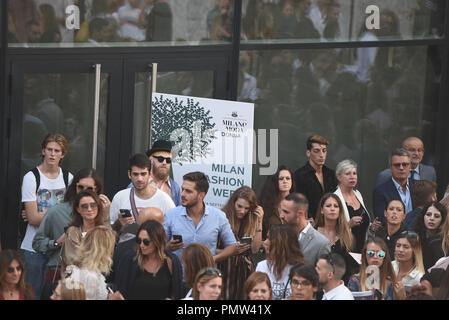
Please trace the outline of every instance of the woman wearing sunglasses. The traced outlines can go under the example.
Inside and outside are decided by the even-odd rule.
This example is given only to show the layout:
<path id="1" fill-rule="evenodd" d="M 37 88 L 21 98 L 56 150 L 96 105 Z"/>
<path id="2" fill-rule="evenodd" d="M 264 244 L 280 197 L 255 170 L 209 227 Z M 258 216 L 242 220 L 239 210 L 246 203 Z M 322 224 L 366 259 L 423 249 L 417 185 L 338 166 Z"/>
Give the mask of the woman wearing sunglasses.
<path id="1" fill-rule="evenodd" d="M 348 287 L 352 292 L 368 291 L 367 280 L 370 281 L 371 271 L 367 272 L 368 266 L 375 266 L 379 269 L 378 278 L 378 288 L 372 289 L 374 297 L 377 299 L 381 298 L 374 295 L 374 290 L 377 289 L 382 293 L 382 299 L 387 300 L 392 300 L 393 296 L 392 283 L 395 283 L 395 274 L 392 267 L 387 245 L 381 238 L 375 237 L 369 237 L 362 250 L 361 257 L 361 264 L 360 271 L 358 274 L 351 276 L 348 283 Z"/>
<path id="2" fill-rule="evenodd" d="M 425 272 L 422 259 L 422 253 L 418 235 L 414 232 L 404 231 L 399 236 L 396 241 L 395 250 L 395 259 L 392 263 L 396 278 L 393 288 L 396 300 L 404 300 L 412 287 L 420 284 L 420 280 Z"/>
<path id="3" fill-rule="evenodd" d="M 221 271 L 215 268 L 208 267 L 200 270 L 196 276 L 193 288 L 193 300 L 220 300 L 221 295 L 222 283 L 222 276 Z"/>
<path id="4" fill-rule="evenodd" d="M 136 238 L 137 246 L 136 248 L 137 252 L 131 251 L 123 255 L 118 264 L 116 271 L 115 283 L 118 289 L 123 295 L 125 299 L 134 300 L 153 300 L 176 299 L 182 297 L 182 269 L 179 260 L 174 256 L 169 257 L 165 252 L 166 244 L 166 235 L 163 226 L 158 222 L 154 220 L 150 220 L 145 222 L 139 227 Z"/>
<path id="5" fill-rule="evenodd" d="M 72 221 L 67 230 L 63 241 L 61 253 L 62 261 L 62 266 L 61 270 L 64 271 L 66 266 L 73 264 L 80 259 L 78 250 L 84 237 L 88 231 L 92 230 L 94 227 L 104 225 L 103 208 L 103 204 L 99 197 L 94 191 L 88 189 L 83 191 L 82 191 L 76 195 L 73 205 L 72 216 Z"/>
<path id="6" fill-rule="evenodd" d="M 0 252 L 0 300 L 34 300 L 34 294 L 31 286 L 25 283 L 25 270 L 23 261 L 20 255 L 16 252 L 12 250 L 5 250 Z"/>

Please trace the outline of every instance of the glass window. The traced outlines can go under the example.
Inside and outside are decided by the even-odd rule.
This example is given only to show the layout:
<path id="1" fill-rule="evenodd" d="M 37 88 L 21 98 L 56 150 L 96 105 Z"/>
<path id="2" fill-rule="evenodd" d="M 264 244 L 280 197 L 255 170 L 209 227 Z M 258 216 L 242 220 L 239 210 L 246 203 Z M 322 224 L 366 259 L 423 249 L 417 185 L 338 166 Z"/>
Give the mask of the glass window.
<path id="1" fill-rule="evenodd" d="M 157 78 L 157 91 L 169 94 L 183 95 L 207 98 L 213 98 L 214 92 L 214 71 L 181 71 L 179 72 L 159 72 Z M 148 150 L 150 143 L 149 138 L 150 120 L 149 103 L 150 99 L 151 81 L 152 74 L 147 72 L 136 73 L 135 80 L 134 114 L 133 129 L 133 153 L 143 153 Z"/>
<path id="2" fill-rule="evenodd" d="M 350 49 L 292 50 L 270 51 L 241 51 L 239 91 L 240 101 L 255 101 L 255 129 L 279 129 L 279 164 L 285 164 L 294 171 L 306 163 L 306 138 L 313 134 L 319 134 L 330 141 L 326 165 L 334 169 L 337 163 L 345 159 L 357 161 L 359 178 L 358 185 L 367 205 L 371 207 L 371 198 L 378 173 L 387 167 L 390 152 L 401 145 L 402 140 L 409 136 L 418 136 L 424 141 L 426 152 L 423 163 L 433 165 L 435 152 L 434 138 L 436 134 L 437 114 L 441 71 L 441 47 L 414 46 L 410 47 L 381 47 Z M 267 177 L 258 175 L 259 169 L 257 164 L 253 179 L 253 186 L 257 191 Z"/>
<path id="3" fill-rule="evenodd" d="M 8 0 L 9 32 L 9 47 L 99 47 L 122 46 L 167 46 L 204 45 L 230 43 L 232 36 L 233 10 L 234 0 Z"/>
<path id="4" fill-rule="evenodd" d="M 291 0 L 243 0 L 242 25 L 242 43 L 273 43 L 300 42 L 367 41 L 413 39 L 430 39 L 443 37 L 444 27 L 444 15 L 446 2 L 438 0 Z M 379 29 L 372 30 L 368 35 L 365 23 L 367 19 L 371 22 L 372 12 L 366 14 L 366 8 L 371 5 L 379 7 Z"/>
<path id="5" fill-rule="evenodd" d="M 92 148 L 93 144 L 95 75 L 91 74 L 26 74 L 24 78 L 24 107 L 22 153 L 22 176 L 41 162 L 41 148 L 40 144 L 48 133 L 62 133 L 68 141 L 68 151 L 62 162 L 62 166 L 74 174 L 80 169 L 92 166 Z M 104 178 L 104 168 L 105 158 L 108 93 L 109 74 L 101 74 L 100 107 L 98 125 L 97 170 Z"/>

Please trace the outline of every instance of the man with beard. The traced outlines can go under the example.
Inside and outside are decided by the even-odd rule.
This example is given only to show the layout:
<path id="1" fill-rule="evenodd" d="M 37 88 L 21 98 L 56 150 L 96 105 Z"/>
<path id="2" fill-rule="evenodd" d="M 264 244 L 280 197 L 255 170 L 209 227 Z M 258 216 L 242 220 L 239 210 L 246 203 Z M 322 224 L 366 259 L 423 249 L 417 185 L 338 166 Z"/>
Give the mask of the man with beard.
<path id="1" fill-rule="evenodd" d="M 173 252 L 180 258 L 182 249 L 192 243 L 201 243 L 209 248 L 216 263 L 231 256 L 237 252 L 236 247 L 237 243 L 229 222 L 224 212 L 211 206 L 205 205 L 203 201 L 209 188 L 209 183 L 205 174 L 201 172 L 192 172 L 183 176 L 183 180 L 181 196 L 182 206 L 177 207 L 165 213 L 164 222 L 164 226 L 168 241 L 167 245 L 167 249 Z M 217 250 L 219 238 L 223 244 L 224 250 Z"/>
<path id="2" fill-rule="evenodd" d="M 139 213 L 142 208 L 155 207 L 165 212 L 175 207 L 175 206 L 171 198 L 165 193 L 149 184 L 151 167 L 150 161 L 146 155 L 142 154 L 136 154 L 129 160 L 129 166 L 128 175 L 132 182 L 133 187 L 119 191 L 113 198 L 110 209 L 110 215 L 111 223 L 118 224 L 117 220 L 122 227 L 136 222 Z M 130 215 L 128 215 L 125 210 L 129 210 Z"/>
<path id="3" fill-rule="evenodd" d="M 169 141 L 163 140 L 159 140 L 154 143 L 152 148 L 147 151 L 146 154 L 148 156 L 151 163 L 151 170 L 149 183 L 150 185 L 163 191 L 169 195 L 175 204 L 175 206 L 181 206 L 181 192 L 180 187 L 173 179 L 169 177 L 172 159 L 171 154 L 172 145 Z M 132 182 L 128 187 L 128 188 L 132 188 Z"/>

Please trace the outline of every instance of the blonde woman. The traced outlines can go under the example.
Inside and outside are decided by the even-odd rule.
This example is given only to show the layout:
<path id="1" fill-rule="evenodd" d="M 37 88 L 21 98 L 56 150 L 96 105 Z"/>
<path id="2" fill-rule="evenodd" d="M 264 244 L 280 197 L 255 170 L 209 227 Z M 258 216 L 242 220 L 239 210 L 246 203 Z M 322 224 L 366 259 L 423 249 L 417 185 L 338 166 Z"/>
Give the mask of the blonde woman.
<path id="1" fill-rule="evenodd" d="M 83 284 L 71 277 L 69 277 L 58 281 L 58 284 L 50 298 L 52 300 L 86 300 L 86 292 Z"/>
<path id="2" fill-rule="evenodd" d="M 336 166 L 336 175 L 339 182 L 337 189 L 334 193 L 339 197 L 342 203 L 345 217 L 348 223 L 354 238 L 354 246 L 353 251 L 359 253 L 360 253 L 364 245 L 367 235 L 368 228 L 370 224 L 371 220 L 369 213 L 364 204 L 362 195 L 359 191 L 355 189 L 358 180 L 357 171 L 357 164 L 351 160 L 343 160 Z"/>
<path id="3" fill-rule="evenodd" d="M 396 277 L 396 281 L 393 287 L 396 300 L 404 300 L 411 290 L 411 287 L 420 284 L 420 279 L 425 273 L 422 256 L 422 252 L 418 234 L 410 231 L 403 231 L 396 240 L 395 251 L 395 259 L 392 263 L 393 268 Z"/>
<path id="4" fill-rule="evenodd" d="M 108 226 L 97 226 L 87 232 L 81 243 L 79 250 L 79 261 L 74 265 L 67 266 L 66 273 L 71 277 L 84 285 L 86 293 L 86 300 L 102 300 L 119 298 L 121 296 L 119 292 L 109 295 L 104 274 L 107 275 L 110 273 L 112 264 L 112 257 L 115 245 L 115 232 Z"/>
<path id="5" fill-rule="evenodd" d="M 354 272 L 357 267 L 357 263 L 349 254 L 352 250 L 354 242 L 348 223 L 344 215 L 343 205 L 338 196 L 332 193 L 327 193 L 321 198 L 316 215 L 316 222 L 314 226 L 316 230 L 324 235 L 331 242 L 331 253 L 338 253 L 344 258 L 346 265 L 346 271 L 343 277 L 345 284 L 348 282 L 349 278 Z"/>

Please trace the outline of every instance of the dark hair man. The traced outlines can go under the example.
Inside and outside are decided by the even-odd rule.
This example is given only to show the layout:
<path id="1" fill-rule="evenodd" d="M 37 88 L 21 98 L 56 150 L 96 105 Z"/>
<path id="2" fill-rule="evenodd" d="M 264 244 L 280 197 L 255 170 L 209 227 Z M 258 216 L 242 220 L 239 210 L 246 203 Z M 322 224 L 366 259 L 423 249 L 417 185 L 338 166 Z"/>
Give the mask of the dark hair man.
<path id="1" fill-rule="evenodd" d="M 414 231 L 415 226 L 417 219 L 421 213 L 422 209 L 428 204 L 437 201 L 437 197 L 436 193 L 437 189 L 437 185 L 435 182 L 427 180 L 419 180 L 414 182 L 411 191 L 411 196 L 416 207 L 416 208 L 407 214 L 405 219 L 403 223 L 405 229 L 409 231 Z"/>
<path id="2" fill-rule="evenodd" d="M 201 172 L 192 172 L 183 176 L 183 180 L 181 196 L 182 206 L 177 207 L 165 213 L 164 227 L 167 235 L 168 243 L 167 248 L 172 251 L 180 258 L 182 249 L 192 243 L 200 243 L 208 247 L 214 257 L 215 263 L 223 260 L 236 253 L 236 240 L 228 220 L 224 212 L 211 206 L 205 205 L 203 201 L 209 188 L 209 183 L 205 174 Z M 219 237 L 224 245 L 223 250 L 218 255 L 216 251 Z M 182 241 L 174 240 L 174 235 L 182 237 Z"/>
<path id="3" fill-rule="evenodd" d="M 175 207 L 175 206 L 171 198 L 165 193 L 149 184 L 151 165 L 150 161 L 146 155 L 142 154 L 135 154 L 129 161 L 129 165 L 128 176 L 132 182 L 133 187 L 119 191 L 114 197 L 112 201 L 110 211 L 111 223 L 119 221 L 122 227 L 136 222 L 139 213 L 142 208 L 155 207 L 165 212 Z M 129 210 L 131 214 L 130 216 L 123 210 Z"/>
<path id="4" fill-rule="evenodd" d="M 341 280 L 346 271 L 346 267 L 344 259 L 340 255 L 335 253 L 331 253 L 320 258 L 316 265 L 316 270 L 319 276 L 319 282 L 323 289 L 324 293 L 322 300 L 355 300 L 350 290 L 346 287 L 344 285 L 343 281 Z"/>
<path id="5" fill-rule="evenodd" d="M 309 202 L 309 208 L 308 213 L 310 218 L 315 219 L 319 201 L 324 193 L 333 192 L 336 190 L 338 183 L 334 170 L 331 169 L 325 166 L 325 164 L 327 153 L 327 147 L 329 143 L 325 138 L 317 135 L 313 135 L 308 138 L 306 143 L 307 149 L 306 154 L 309 159 L 305 165 L 295 171 L 294 176 L 296 187 L 296 191 L 306 196 Z"/>
<path id="6" fill-rule="evenodd" d="M 307 219 L 308 202 L 304 195 L 297 193 L 290 193 L 285 199 L 281 201 L 280 208 L 280 217 L 283 224 L 289 224 L 297 234 L 300 247 L 305 259 L 311 264 L 315 265 L 319 257 L 325 254 L 330 253 L 331 249 L 329 240 L 323 235 L 315 229 Z"/>

